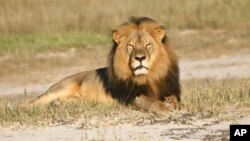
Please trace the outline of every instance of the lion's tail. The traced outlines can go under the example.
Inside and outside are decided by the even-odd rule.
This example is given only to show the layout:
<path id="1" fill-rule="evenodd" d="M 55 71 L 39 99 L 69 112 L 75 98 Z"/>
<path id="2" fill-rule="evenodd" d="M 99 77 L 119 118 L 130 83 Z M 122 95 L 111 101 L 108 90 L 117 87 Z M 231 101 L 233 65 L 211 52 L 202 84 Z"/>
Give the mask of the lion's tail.
<path id="1" fill-rule="evenodd" d="M 37 98 L 27 103 L 21 105 L 18 107 L 27 107 L 39 105 L 42 105 L 50 103 L 55 100 L 59 99 L 60 95 L 61 94 L 51 93 L 45 92 L 47 93 L 45 93 L 41 95 Z"/>
<path id="2" fill-rule="evenodd" d="M 19 107 L 27 107 L 39 105 L 42 105 L 50 103 L 54 101 L 66 101 L 70 99 L 70 98 L 74 98 L 78 96 L 79 98 L 79 85 L 75 84 L 76 83 L 72 83 L 67 85 L 66 86 L 62 84 L 56 85 L 49 88 L 47 92 L 44 93 L 37 98 L 25 104 L 20 105 Z"/>

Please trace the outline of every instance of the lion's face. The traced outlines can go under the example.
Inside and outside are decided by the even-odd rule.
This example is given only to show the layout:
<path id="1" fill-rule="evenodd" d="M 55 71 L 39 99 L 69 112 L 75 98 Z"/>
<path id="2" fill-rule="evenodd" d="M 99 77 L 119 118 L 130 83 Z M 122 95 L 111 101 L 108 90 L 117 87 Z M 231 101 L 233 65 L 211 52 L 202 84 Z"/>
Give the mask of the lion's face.
<path id="1" fill-rule="evenodd" d="M 165 30 L 160 26 L 154 23 L 144 23 L 139 25 L 131 24 L 122 25 L 116 29 L 116 30 L 113 34 L 113 40 L 117 43 L 117 47 L 114 53 L 113 62 L 113 66 L 114 72 L 119 79 L 126 80 L 131 79 L 139 84 L 143 84 L 149 79 L 157 78 L 163 77 L 160 75 L 165 75 L 166 71 L 167 71 L 167 65 L 165 64 L 169 62 L 167 53 L 164 46 L 161 42 L 165 34 Z"/>
<path id="2" fill-rule="evenodd" d="M 139 31 L 141 32 L 135 32 L 130 35 L 129 36 L 125 42 L 123 47 L 126 55 L 126 59 L 128 60 L 128 64 L 130 69 L 134 76 L 147 75 L 151 68 L 152 64 L 151 62 L 154 62 L 154 57 L 156 53 L 156 50 L 154 44 L 155 44 L 152 38 L 148 33 L 144 31 Z"/>

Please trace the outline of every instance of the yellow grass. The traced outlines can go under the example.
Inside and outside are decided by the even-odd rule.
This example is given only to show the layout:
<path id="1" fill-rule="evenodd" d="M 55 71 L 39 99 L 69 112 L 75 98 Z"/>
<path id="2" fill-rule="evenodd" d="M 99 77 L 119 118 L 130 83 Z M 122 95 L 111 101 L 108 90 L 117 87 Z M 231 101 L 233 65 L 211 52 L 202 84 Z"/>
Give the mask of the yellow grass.
<path id="1" fill-rule="evenodd" d="M 115 0 L 0 0 L 0 56 L 11 54 L 12 55 L 28 54 L 28 55 L 39 52 L 54 50 L 64 50 L 70 48 L 80 48 L 100 46 L 110 46 L 111 38 L 110 34 L 111 29 L 125 21 L 131 16 L 148 16 L 160 22 L 165 25 L 175 48 L 180 49 L 180 51 L 200 50 L 209 51 L 210 48 L 215 48 L 219 52 L 228 50 L 233 52 L 243 48 L 249 48 L 248 42 L 249 38 L 250 20 L 250 14 L 249 9 L 250 5 L 250 1 L 246 0 L 153 0 L 125 0 L 127 1 Z M 218 34 L 203 32 L 199 34 L 184 36 L 180 36 L 179 33 L 171 33 L 172 29 L 180 31 L 189 29 L 202 31 L 207 30 L 214 30 L 227 31 Z M 236 46 L 228 45 L 227 42 L 232 39 L 237 41 Z"/>
<path id="2" fill-rule="evenodd" d="M 173 121 L 180 122 L 185 122 L 188 120 L 186 116 L 190 118 L 202 118 L 228 119 L 234 119 L 245 115 L 250 107 L 250 79 L 225 79 L 221 80 L 209 79 L 195 79 L 193 80 L 184 81 L 182 87 L 182 107 L 181 112 L 171 116 L 158 116 L 144 111 L 140 112 L 130 107 L 119 105 L 104 105 L 100 103 L 90 103 L 82 101 L 78 102 L 62 103 L 58 106 L 51 106 L 51 105 L 26 108 L 18 108 L 17 105 L 35 97 L 25 96 L 1 97 L 0 100 L 0 126 L 15 125 L 28 125 L 65 124 L 74 122 L 82 118 L 86 119 L 85 123 L 89 125 L 89 121 L 96 116 L 103 119 L 121 119 L 119 120 L 107 120 L 115 124 L 123 123 L 126 118 L 126 122 L 138 122 L 142 119 L 151 120 L 155 122 L 158 120 L 165 122 Z M 128 115 L 124 113 L 130 113 Z"/>
<path id="3" fill-rule="evenodd" d="M 168 27 L 173 28 L 185 29 L 194 28 L 226 28 L 231 30 L 234 29 L 248 29 L 250 26 L 250 14 L 249 9 L 250 5 L 250 1 L 246 0 L 177 0 L 155 0 L 153 1 L 137 0 L 118 1 L 110 0 L 44 0 L 0 0 L 0 34 L 13 33 L 20 33 L 43 32 L 49 33 L 53 32 L 76 31 L 82 31 L 101 32 L 106 31 L 125 20 L 131 16 L 148 16 L 161 22 Z"/>

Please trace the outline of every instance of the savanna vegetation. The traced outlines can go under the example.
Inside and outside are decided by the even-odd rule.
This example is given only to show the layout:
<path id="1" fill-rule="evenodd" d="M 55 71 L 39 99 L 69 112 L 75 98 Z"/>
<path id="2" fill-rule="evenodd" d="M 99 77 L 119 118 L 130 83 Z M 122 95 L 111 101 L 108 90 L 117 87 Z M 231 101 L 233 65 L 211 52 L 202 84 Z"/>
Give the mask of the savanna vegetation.
<path id="1" fill-rule="evenodd" d="M 111 46 L 112 41 L 111 36 L 112 28 L 124 21 L 131 16 L 148 16 L 160 22 L 165 25 L 170 39 L 171 44 L 177 52 L 180 58 L 206 58 L 237 53 L 243 53 L 250 52 L 250 47 L 249 43 L 250 37 L 250 0 L 153 0 L 85 0 L 0 0 L 0 57 L 15 56 L 9 60 L 0 62 L 0 82 L 7 76 L 13 74 L 21 75 L 28 74 L 27 71 L 38 70 L 46 71 L 51 66 L 50 68 L 56 68 L 60 61 L 50 62 L 43 59 L 38 60 L 31 58 L 39 53 L 56 52 L 65 51 L 73 48 L 82 52 L 87 48 L 94 48 L 98 47 L 106 49 Z M 186 80 L 182 82 L 182 107 L 184 114 L 159 118 L 160 122 L 166 122 L 170 120 L 181 121 L 193 116 L 224 119 L 238 118 L 238 116 L 243 116 L 249 111 L 250 103 L 250 80 L 247 78 L 243 79 L 237 78 L 217 80 L 212 78 L 202 79 Z M 11 96 L 0 96 L 0 126 L 7 126 L 11 124 L 16 124 L 21 125 L 25 124 L 38 125 L 45 124 L 68 123 L 73 122 L 83 116 L 86 124 L 93 116 L 101 115 L 109 119 L 113 119 L 123 113 L 129 113 L 130 118 L 119 117 L 123 119 L 117 121 L 131 122 L 137 119 L 148 119 L 154 122 L 156 115 L 136 111 L 131 108 L 118 105 L 109 106 L 96 103 L 77 102 L 63 103 L 59 106 L 45 106 L 23 109 L 16 106 L 33 98 L 34 94 Z M 25 64 L 24 69 L 20 67 L 17 69 L 16 65 Z M 80 60 L 81 55 L 76 56 Z M 132 114 L 132 111 L 137 113 Z"/>
<path id="2" fill-rule="evenodd" d="M 249 111 L 250 105 L 250 79 L 223 79 L 223 80 L 207 79 L 203 80 L 195 79 L 193 80 L 183 81 L 182 106 L 181 112 L 173 115 L 165 116 L 158 116 L 154 114 L 146 112 L 140 112 L 130 107 L 115 104 L 113 105 L 107 105 L 100 103 L 93 103 L 81 101 L 76 102 L 76 101 L 66 103 L 46 105 L 27 108 L 19 108 L 16 106 L 34 98 L 33 94 L 29 95 L 9 96 L 0 98 L 0 125 L 4 126 L 8 126 L 13 124 L 18 125 L 50 125 L 74 123 L 79 119 L 83 117 L 85 126 L 94 126 L 89 123 L 93 118 L 99 121 L 98 118 L 106 119 L 103 124 L 110 124 L 114 125 L 131 122 L 135 123 L 143 121 L 162 122 L 169 122 L 173 121 L 178 122 L 186 122 L 194 120 L 190 117 L 203 118 L 214 118 L 220 120 L 230 120 L 240 118 L 246 116 Z M 115 119 L 113 120 L 106 120 L 108 119 Z M 130 113 L 125 115 L 124 113 Z"/>
<path id="3" fill-rule="evenodd" d="M 219 42 L 224 48 L 225 44 L 225 38 L 236 38 L 242 41 L 240 47 L 247 47 L 243 44 L 249 39 L 250 17 L 249 6 L 250 8 L 250 1 L 244 0 L 239 1 L 231 0 L 210 0 L 206 1 L 196 0 L 161 0 L 149 1 L 139 0 L 135 1 L 131 0 L 126 1 L 118 0 L 107 0 L 103 1 L 95 0 L 73 0 L 69 1 L 65 0 L 7 0 L 0 0 L 0 55 L 11 54 L 16 54 L 16 55 L 46 51 L 53 49 L 60 50 L 64 50 L 68 48 L 80 48 L 98 46 L 96 45 L 106 46 L 110 45 L 111 39 L 109 38 L 112 28 L 131 16 L 147 16 L 161 22 L 173 36 L 173 40 L 179 37 L 179 32 L 171 32 L 176 30 L 180 31 L 187 30 L 206 30 L 197 37 L 202 37 L 205 41 L 204 46 L 213 46 L 214 42 Z M 180 43 L 174 44 L 178 50 L 198 48 L 192 45 L 184 46 Z M 216 37 L 204 39 L 212 34 L 211 32 L 205 32 L 208 30 L 224 31 L 223 34 L 215 35 Z M 196 37 L 191 41 L 198 46 L 196 43 Z"/>

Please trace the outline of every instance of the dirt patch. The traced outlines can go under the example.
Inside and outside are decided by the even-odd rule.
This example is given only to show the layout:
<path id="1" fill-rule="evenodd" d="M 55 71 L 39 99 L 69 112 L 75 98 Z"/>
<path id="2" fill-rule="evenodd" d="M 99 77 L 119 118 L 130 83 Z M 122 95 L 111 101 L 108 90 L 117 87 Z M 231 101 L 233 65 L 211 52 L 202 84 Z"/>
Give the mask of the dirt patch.
<path id="1" fill-rule="evenodd" d="M 194 122 L 187 124 L 165 123 L 155 123 L 153 124 L 149 123 L 145 125 L 124 124 L 115 126 L 94 127 L 90 128 L 82 128 L 81 123 L 77 123 L 68 125 L 62 125 L 50 127 L 26 128 L 21 130 L 1 129 L 0 137 L 2 141 L 9 141 L 16 140 L 23 141 L 32 140 L 41 141 L 46 140 L 50 141 L 55 140 L 61 141 L 74 140 L 106 140 L 113 141 L 120 140 L 124 141 L 129 140 L 167 140 L 171 141 L 172 140 L 195 141 L 204 140 L 229 140 L 229 125 L 237 123 L 240 124 L 250 124 L 250 118 L 245 118 L 240 120 L 228 122 L 220 122 L 210 119 L 202 120 L 198 120 Z"/>
<path id="2" fill-rule="evenodd" d="M 207 78 L 209 77 L 216 78 L 220 79 L 225 78 L 235 77 L 240 78 L 245 78 L 250 77 L 250 70 L 249 72 L 250 66 L 250 54 L 243 54 L 241 55 L 227 56 L 223 56 L 219 58 L 206 59 L 196 60 L 186 60 L 184 59 L 180 61 L 181 78 L 183 79 L 198 78 Z"/>
<path id="3" fill-rule="evenodd" d="M 38 54 L 32 57 L 14 56 L 5 56 L 0 59 L 0 95 L 9 95 L 24 94 L 24 92 L 29 93 L 39 93 L 47 89 L 51 85 L 56 82 L 68 76 L 78 72 L 83 71 L 91 70 L 97 68 L 106 66 L 106 61 L 108 50 L 104 48 L 98 48 L 92 49 L 87 49 L 81 50 L 69 49 L 69 51 L 56 53 L 48 53 Z"/>
<path id="4" fill-rule="evenodd" d="M 83 71 L 90 70 L 106 66 L 106 59 L 107 50 L 99 50 L 100 57 L 105 59 L 100 59 L 95 57 L 93 50 L 83 53 L 88 54 L 89 58 L 83 56 L 75 55 L 75 58 L 69 56 L 68 58 L 61 59 L 61 57 L 51 58 L 56 59 L 65 62 L 57 64 L 58 61 L 54 63 L 38 66 L 33 67 L 32 63 L 26 61 L 26 67 L 24 67 L 24 73 L 17 71 L 18 73 L 8 72 L 8 67 L 4 68 L 7 75 L 0 75 L 0 95 L 11 95 L 29 93 L 40 93 L 46 90 L 49 86 L 65 77 L 78 72 Z M 181 79 L 184 80 L 195 78 L 215 78 L 220 79 L 233 77 L 242 78 L 246 78 L 250 77 L 250 54 L 245 54 L 243 55 L 225 56 L 218 58 L 195 60 L 181 59 L 180 61 Z M 37 59 L 33 63 L 37 63 L 41 60 Z M 50 62 L 51 57 L 46 61 Z M 4 63 L 10 59 L 5 60 Z M 32 65 L 27 65 L 30 63 Z"/>

